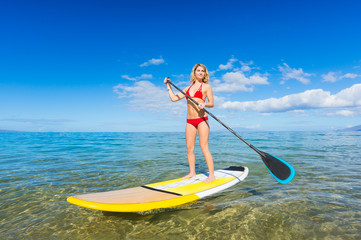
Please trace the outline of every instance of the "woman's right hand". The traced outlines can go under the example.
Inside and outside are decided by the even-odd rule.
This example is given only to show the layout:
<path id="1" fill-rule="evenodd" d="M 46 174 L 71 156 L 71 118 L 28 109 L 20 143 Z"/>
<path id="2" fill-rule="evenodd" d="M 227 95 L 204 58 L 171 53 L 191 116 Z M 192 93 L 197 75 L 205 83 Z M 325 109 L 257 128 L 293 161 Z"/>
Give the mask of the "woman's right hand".
<path id="1" fill-rule="evenodd" d="M 164 83 L 168 85 L 169 83 L 168 82 L 170 81 L 169 77 L 167 77 L 164 79 Z"/>

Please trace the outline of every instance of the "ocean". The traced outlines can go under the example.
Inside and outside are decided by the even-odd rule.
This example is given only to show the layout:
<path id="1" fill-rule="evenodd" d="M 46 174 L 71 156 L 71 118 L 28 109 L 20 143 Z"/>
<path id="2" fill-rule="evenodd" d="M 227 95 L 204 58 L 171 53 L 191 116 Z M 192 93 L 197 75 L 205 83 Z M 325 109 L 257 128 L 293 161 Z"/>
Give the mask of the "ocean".
<path id="1" fill-rule="evenodd" d="M 210 149 L 214 159 L 216 170 L 232 166 L 247 166 L 250 171 L 248 177 L 242 182 L 222 192 L 196 202 L 170 209 L 156 210 L 143 213 L 111 213 L 82 208 L 68 203 L 67 197 L 78 194 L 122 189 L 160 181 L 182 177 L 188 173 L 188 167 L 184 133 L 0 133 L 0 239 L 220 239 L 361 239 L 361 132 L 240 132 L 239 134 L 259 149 L 283 159 L 292 165 L 296 171 L 295 177 L 289 184 L 281 185 L 269 173 L 258 154 L 229 132 L 210 132 Z M 207 166 L 196 141 L 196 168 L 198 173 L 207 172 Z"/>

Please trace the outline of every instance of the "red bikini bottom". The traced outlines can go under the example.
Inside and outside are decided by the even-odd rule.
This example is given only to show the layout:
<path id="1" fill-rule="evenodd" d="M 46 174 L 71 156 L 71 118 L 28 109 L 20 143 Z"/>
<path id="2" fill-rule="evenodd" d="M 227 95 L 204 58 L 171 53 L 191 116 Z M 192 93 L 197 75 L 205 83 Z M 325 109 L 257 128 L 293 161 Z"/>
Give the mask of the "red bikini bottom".
<path id="1" fill-rule="evenodd" d="M 192 125 L 197 128 L 200 123 L 204 121 L 208 121 L 208 117 L 206 116 L 207 117 L 192 119 L 187 119 L 187 123 L 191 124 Z"/>

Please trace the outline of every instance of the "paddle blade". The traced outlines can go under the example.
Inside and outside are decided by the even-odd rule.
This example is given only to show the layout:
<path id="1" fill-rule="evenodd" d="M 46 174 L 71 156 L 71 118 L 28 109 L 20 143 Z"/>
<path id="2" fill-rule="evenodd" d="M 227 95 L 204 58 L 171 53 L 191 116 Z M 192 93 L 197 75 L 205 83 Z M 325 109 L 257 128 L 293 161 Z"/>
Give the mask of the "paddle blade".
<path id="1" fill-rule="evenodd" d="M 261 157 L 264 163 L 273 177 L 280 183 L 282 184 L 286 184 L 290 182 L 293 178 L 295 175 L 295 171 L 293 167 L 288 163 L 285 161 L 281 159 L 264 152 L 260 152 L 262 153 Z"/>

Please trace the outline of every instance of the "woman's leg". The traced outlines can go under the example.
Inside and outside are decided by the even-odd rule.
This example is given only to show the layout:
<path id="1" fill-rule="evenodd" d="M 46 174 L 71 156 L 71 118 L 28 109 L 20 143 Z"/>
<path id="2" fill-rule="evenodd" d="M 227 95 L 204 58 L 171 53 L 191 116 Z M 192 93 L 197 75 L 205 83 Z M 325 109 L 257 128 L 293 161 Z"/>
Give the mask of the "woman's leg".
<path id="1" fill-rule="evenodd" d="M 208 178 L 203 181 L 205 182 L 211 182 L 214 180 L 215 180 L 214 172 L 214 168 L 213 159 L 208 147 L 209 137 L 209 128 L 208 121 L 204 121 L 198 125 L 198 132 L 201 149 L 206 160 L 207 166 L 208 166 L 209 174 Z"/>
<path id="2" fill-rule="evenodd" d="M 189 174 L 183 177 L 184 178 L 190 178 L 195 176 L 196 175 L 195 166 L 195 158 L 194 149 L 197 131 L 197 128 L 196 128 L 192 125 L 188 123 L 187 122 L 185 133 L 186 137 L 187 153 L 189 166 L 190 170 Z"/>

